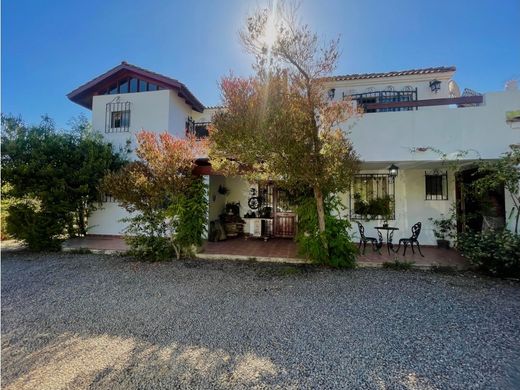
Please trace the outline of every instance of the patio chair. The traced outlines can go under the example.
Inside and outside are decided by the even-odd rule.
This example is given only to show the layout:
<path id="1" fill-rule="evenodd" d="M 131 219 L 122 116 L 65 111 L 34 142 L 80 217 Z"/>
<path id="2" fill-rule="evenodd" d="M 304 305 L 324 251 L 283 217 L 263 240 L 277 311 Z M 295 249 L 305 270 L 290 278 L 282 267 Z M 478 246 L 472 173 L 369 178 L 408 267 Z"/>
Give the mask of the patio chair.
<path id="1" fill-rule="evenodd" d="M 424 257 L 424 256 L 421 251 L 420 246 L 418 239 L 419 236 L 421 231 L 422 224 L 421 222 L 417 222 L 417 223 L 413 225 L 411 229 L 412 233 L 412 236 L 408 238 L 401 238 L 399 241 L 398 247 L 396 251 L 398 254 L 401 244 L 404 244 L 404 248 L 403 257 L 404 255 L 405 257 L 408 244 L 409 244 L 412 250 L 412 253 L 415 253 L 413 246 L 414 244 L 415 243 L 421 256 Z"/>
<path id="2" fill-rule="evenodd" d="M 378 251 L 379 252 L 383 244 L 383 241 L 382 234 L 379 230 L 378 233 L 379 239 L 378 239 L 374 237 L 369 237 L 365 236 L 365 229 L 363 225 L 359 222 L 357 222 L 360 235 L 360 240 L 358 248 L 359 250 L 361 249 L 361 245 L 363 245 L 363 249 L 362 253 L 364 256 L 367 243 L 370 242 L 374 251 Z"/>

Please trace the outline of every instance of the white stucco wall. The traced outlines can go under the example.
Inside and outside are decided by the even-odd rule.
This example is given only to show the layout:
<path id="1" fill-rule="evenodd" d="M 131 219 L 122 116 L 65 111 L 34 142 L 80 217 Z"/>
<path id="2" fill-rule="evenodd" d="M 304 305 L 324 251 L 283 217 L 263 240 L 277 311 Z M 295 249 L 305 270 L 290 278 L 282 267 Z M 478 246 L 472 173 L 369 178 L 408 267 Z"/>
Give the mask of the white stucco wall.
<path id="1" fill-rule="evenodd" d="M 449 97 L 448 83 L 455 72 L 442 72 L 442 73 L 422 75 L 415 75 L 366 79 L 338 81 L 327 83 L 327 88 L 335 88 L 335 99 L 342 99 L 343 94 L 348 95 L 364 93 L 375 91 L 382 91 L 392 89 L 396 91 L 401 91 L 406 87 L 417 88 L 417 96 L 419 100 L 442 98 Z M 440 90 L 436 93 L 432 92 L 429 83 L 435 79 L 441 81 Z M 424 107 L 419 110 L 431 109 L 431 107 Z"/>
<path id="2" fill-rule="evenodd" d="M 168 129 L 169 133 L 177 137 L 182 138 L 185 136 L 185 129 L 186 119 L 191 116 L 194 112 L 191 107 L 186 104 L 185 100 L 179 97 L 176 91 L 169 90 L 169 98 Z"/>
<path id="3" fill-rule="evenodd" d="M 513 128 L 505 121 L 505 112 L 520 108 L 520 91 L 485 94 L 483 105 L 477 107 L 451 108 L 440 111 L 423 110 L 394 112 L 368 113 L 356 121 L 350 132 L 350 137 L 356 150 L 363 161 L 384 161 L 391 162 L 425 160 L 440 160 L 440 155 L 430 151 L 412 154 L 410 150 L 415 147 L 434 147 L 445 153 L 452 153 L 462 150 L 473 150 L 467 158 L 496 158 L 508 149 L 508 145 L 520 142 L 520 129 Z M 353 121 L 349 121 L 344 126 L 345 132 Z"/>
<path id="4" fill-rule="evenodd" d="M 111 235 L 122 235 L 128 223 L 121 222 L 121 219 L 129 217 L 131 215 L 128 213 L 115 202 L 106 202 L 98 205 L 99 208 L 90 215 L 88 221 L 89 226 L 88 231 L 89 234 Z"/>
<path id="5" fill-rule="evenodd" d="M 237 176 L 228 177 L 213 175 L 215 176 L 210 176 L 209 197 L 209 222 L 217 219 L 224 209 L 226 204 L 227 203 L 236 202 L 240 202 L 240 214 L 242 217 L 249 211 L 248 202 L 250 195 L 250 189 L 252 185 L 245 179 Z M 229 191 L 228 195 L 223 195 L 218 192 L 219 185 L 225 186 Z"/>
<path id="6" fill-rule="evenodd" d="M 106 141 L 111 143 L 117 148 L 125 145 L 126 141 L 130 139 L 135 147 L 135 134 L 142 130 L 157 132 L 163 132 L 169 130 L 170 91 L 166 90 L 110 95 L 93 96 L 92 119 L 93 129 L 101 133 Z M 105 133 L 106 104 L 111 102 L 118 97 L 120 102 L 130 102 L 130 132 L 112 133 Z"/>
<path id="7" fill-rule="evenodd" d="M 209 176 L 209 189 L 208 193 L 209 195 L 209 221 L 213 221 L 219 218 L 219 216 L 224 208 L 226 203 L 226 196 L 218 192 L 219 186 L 225 186 L 226 178 L 222 176 L 215 176 Z"/>
<path id="8" fill-rule="evenodd" d="M 117 149 L 126 145 L 127 140 L 131 140 L 131 148 L 134 149 L 136 141 L 135 134 L 141 130 L 145 130 L 160 133 L 167 131 L 173 135 L 180 137 L 184 136 L 186 118 L 193 112 L 183 99 L 179 98 L 175 91 L 165 90 L 156 91 L 97 96 L 93 96 L 92 119 L 93 129 L 101 133 L 106 141 L 111 143 Z M 119 221 L 123 218 L 127 218 L 129 214 L 115 203 L 103 203 L 98 210 L 94 211 L 89 218 L 89 234 L 122 235 L 126 224 Z M 118 97 L 120 102 L 130 102 L 130 125 L 129 132 L 113 133 L 105 133 L 106 104 L 111 102 Z M 132 153 L 129 158 L 134 159 L 136 154 Z"/>
<path id="9" fill-rule="evenodd" d="M 411 237 L 411 227 L 418 222 L 422 222 L 422 228 L 419 240 L 420 243 L 426 245 L 436 245 L 436 240 L 433 233 L 433 224 L 427 219 L 432 218 L 440 218 L 441 214 L 448 215 L 450 210 L 451 205 L 455 202 L 455 179 L 452 171 L 448 173 L 448 200 L 426 200 L 425 177 L 425 169 L 407 169 L 405 170 L 400 170 L 395 182 L 395 220 L 388 221 L 390 226 L 398 227 L 399 231 L 394 232 L 394 241 L 397 242 L 399 238 Z M 365 221 L 359 220 L 365 227 L 365 231 L 367 236 L 377 237 L 377 232 L 373 227 L 382 225 L 383 221 L 379 220 Z M 349 217 L 349 194 L 342 194 L 341 199 L 346 207 L 346 216 Z M 353 219 L 352 224 L 352 232 L 354 237 L 359 238 L 357 225 Z M 387 173 L 387 171 L 363 171 L 359 173 Z"/>
<path id="10" fill-rule="evenodd" d="M 226 199 L 225 203 L 238 202 L 240 203 L 240 214 L 242 217 L 249 210 L 248 203 L 249 196 L 249 191 L 251 186 L 249 182 L 243 178 L 234 176 L 235 177 L 226 177 L 226 186 L 229 190 L 229 194 L 226 195 Z"/>

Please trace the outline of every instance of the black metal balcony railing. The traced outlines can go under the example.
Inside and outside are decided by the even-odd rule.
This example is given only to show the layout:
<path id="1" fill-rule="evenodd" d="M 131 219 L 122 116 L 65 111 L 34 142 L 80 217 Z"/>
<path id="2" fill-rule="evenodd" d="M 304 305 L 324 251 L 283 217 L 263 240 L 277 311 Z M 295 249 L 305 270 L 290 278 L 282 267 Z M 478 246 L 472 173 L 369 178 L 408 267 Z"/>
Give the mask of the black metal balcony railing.
<path id="1" fill-rule="evenodd" d="M 189 134 L 193 135 L 197 138 L 203 138 L 208 137 L 209 134 L 208 127 L 211 122 L 196 122 L 190 119 L 189 118 L 186 122 L 186 133 Z"/>
<path id="2" fill-rule="evenodd" d="M 357 94 L 347 95 L 343 94 L 344 98 L 348 96 L 353 100 L 355 100 L 359 106 L 363 108 L 365 112 L 377 112 L 400 111 L 406 111 L 413 110 L 413 107 L 388 107 L 375 109 L 368 106 L 372 104 L 385 103 L 410 102 L 417 101 L 417 89 L 407 91 L 376 91 Z"/>

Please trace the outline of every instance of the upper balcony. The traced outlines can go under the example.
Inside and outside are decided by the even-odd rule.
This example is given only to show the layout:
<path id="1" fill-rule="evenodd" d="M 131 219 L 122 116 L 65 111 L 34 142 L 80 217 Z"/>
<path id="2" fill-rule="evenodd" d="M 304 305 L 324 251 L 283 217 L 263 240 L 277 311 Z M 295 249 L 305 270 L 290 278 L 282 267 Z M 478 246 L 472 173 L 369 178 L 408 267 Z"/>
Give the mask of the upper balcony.
<path id="1" fill-rule="evenodd" d="M 186 120 L 185 131 L 186 131 L 186 135 L 191 134 L 189 135 L 193 135 L 197 138 L 204 138 L 209 136 L 209 134 L 208 127 L 211 122 L 205 121 L 201 122 L 197 122 L 195 121 L 190 117 Z"/>
<path id="2" fill-rule="evenodd" d="M 520 109 L 520 92 L 516 91 L 488 93 L 482 96 L 386 102 L 369 102 L 362 104 L 368 113 L 358 119 L 348 121 L 344 126 L 345 130 L 349 129 L 352 142 L 361 159 L 367 162 L 432 161 L 440 160 L 441 156 L 438 151 L 447 154 L 448 158 L 455 157 L 459 151 L 467 151 L 471 152 L 464 158 L 472 159 L 479 158 L 495 158 L 507 150 L 510 144 L 518 143 L 520 139 L 520 126 L 507 119 L 507 112 Z M 431 109 L 416 109 L 422 107 L 431 107 Z M 435 107 L 444 107 L 436 110 Z M 393 112 L 403 110 L 405 112 Z"/>

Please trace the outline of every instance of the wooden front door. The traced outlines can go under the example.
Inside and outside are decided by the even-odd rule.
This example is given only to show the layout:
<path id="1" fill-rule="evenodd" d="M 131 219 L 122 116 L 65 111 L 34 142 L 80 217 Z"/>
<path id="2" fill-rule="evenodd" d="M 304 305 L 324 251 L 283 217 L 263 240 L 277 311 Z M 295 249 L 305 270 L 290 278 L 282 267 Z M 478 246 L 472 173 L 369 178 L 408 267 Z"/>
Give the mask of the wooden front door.
<path id="1" fill-rule="evenodd" d="M 291 238 L 295 236 L 296 232 L 296 215 L 294 211 L 294 208 L 290 194 L 286 191 L 275 187 L 274 196 L 274 236 Z"/>

